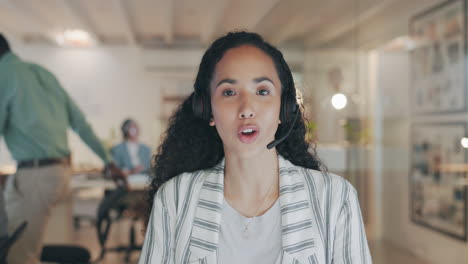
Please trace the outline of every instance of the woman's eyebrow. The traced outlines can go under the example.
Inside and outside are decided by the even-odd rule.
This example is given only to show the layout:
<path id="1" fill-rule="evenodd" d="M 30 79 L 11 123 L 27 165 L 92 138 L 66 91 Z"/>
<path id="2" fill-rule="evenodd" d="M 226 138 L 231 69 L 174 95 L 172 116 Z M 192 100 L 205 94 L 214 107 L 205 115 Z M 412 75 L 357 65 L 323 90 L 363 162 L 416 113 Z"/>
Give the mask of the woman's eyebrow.
<path id="1" fill-rule="evenodd" d="M 264 81 L 268 81 L 273 84 L 274 84 L 272 80 L 267 77 L 258 77 L 260 78 L 255 78 L 254 81 L 255 83 L 259 83 Z"/>
<path id="2" fill-rule="evenodd" d="M 224 83 L 235 84 L 238 82 L 236 80 L 227 78 L 228 79 L 224 79 L 219 82 L 218 83 L 216 86 L 216 88 L 222 84 Z"/>
<path id="3" fill-rule="evenodd" d="M 236 80 L 227 78 L 218 82 L 218 85 L 217 83 L 216 88 L 225 83 L 232 84 L 236 84 L 237 82 Z M 265 81 L 267 81 L 273 84 L 274 85 L 273 81 L 269 78 L 267 77 L 258 77 L 253 79 L 253 82 L 258 83 Z"/>

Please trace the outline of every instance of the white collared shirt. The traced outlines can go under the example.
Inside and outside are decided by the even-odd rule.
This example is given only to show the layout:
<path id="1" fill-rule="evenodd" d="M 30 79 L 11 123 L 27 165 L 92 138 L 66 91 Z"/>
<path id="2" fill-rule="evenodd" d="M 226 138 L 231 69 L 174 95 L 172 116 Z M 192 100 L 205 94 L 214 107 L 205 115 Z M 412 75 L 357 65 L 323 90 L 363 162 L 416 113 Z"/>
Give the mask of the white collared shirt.
<path id="1" fill-rule="evenodd" d="M 281 217 L 281 263 L 309 263 L 318 264 L 359 263 L 372 264 L 356 192 L 352 185 L 342 177 L 294 165 L 278 155 L 280 188 L 279 202 Z M 178 175 L 167 182 L 156 193 L 141 255 L 138 264 L 157 263 L 196 263 L 213 264 L 218 263 L 218 256 L 220 229 L 224 196 L 224 159 L 219 164 L 210 169 Z"/>
<path id="2" fill-rule="evenodd" d="M 130 141 L 127 141 L 125 142 L 128 150 L 128 152 L 132 165 L 134 168 L 140 165 L 141 163 L 141 162 L 138 155 L 139 147 L 140 147 L 138 143 Z"/>

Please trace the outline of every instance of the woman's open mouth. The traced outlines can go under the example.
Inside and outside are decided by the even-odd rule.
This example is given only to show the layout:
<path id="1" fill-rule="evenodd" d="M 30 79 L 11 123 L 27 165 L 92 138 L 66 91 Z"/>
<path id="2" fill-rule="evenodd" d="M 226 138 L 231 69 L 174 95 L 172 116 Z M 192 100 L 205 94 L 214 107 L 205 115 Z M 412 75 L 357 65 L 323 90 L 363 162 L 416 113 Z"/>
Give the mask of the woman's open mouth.
<path id="1" fill-rule="evenodd" d="M 258 127 L 250 125 L 249 126 L 245 126 L 241 127 L 238 132 L 238 137 L 242 143 L 244 143 L 248 144 L 254 142 L 257 137 L 259 133 Z"/>

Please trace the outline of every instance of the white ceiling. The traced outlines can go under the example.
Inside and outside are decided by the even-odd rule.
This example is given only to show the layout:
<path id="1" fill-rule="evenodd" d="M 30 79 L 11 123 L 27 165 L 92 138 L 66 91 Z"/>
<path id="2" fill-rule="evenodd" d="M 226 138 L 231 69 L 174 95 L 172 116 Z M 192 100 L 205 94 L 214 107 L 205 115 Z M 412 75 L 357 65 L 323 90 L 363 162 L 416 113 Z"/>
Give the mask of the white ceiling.
<path id="1" fill-rule="evenodd" d="M 0 30 L 29 42 L 47 42 L 54 43 L 54 35 L 67 29 L 82 29 L 90 33 L 101 45 L 135 45 L 149 47 L 163 47 L 206 46 L 217 37 L 228 31 L 243 29 L 257 32 L 276 45 L 287 45 L 303 47 L 322 47 L 375 45 L 406 32 L 408 18 L 441 0 L 0 0 Z"/>

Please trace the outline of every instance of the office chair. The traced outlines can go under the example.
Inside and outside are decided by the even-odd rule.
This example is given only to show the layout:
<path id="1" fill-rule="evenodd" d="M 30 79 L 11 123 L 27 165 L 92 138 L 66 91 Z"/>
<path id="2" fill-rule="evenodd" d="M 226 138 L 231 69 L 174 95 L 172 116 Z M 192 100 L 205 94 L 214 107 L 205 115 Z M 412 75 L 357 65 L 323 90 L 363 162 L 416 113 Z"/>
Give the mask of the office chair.
<path id="1" fill-rule="evenodd" d="M 136 219 L 132 217 L 132 222 L 130 230 L 128 245 L 121 245 L 111 248 L 107 248 L 106 244 L 112 223 L 122 218 L 122 216 L 125 209 L 120 202 L 128 193 L 126 189 L 121 187 L 119 187 L 105 195 L 98 208 L 96 224 L 97 234 L 101 249 L 99 260 L 103 259 L 106 252 L 125 252 L 125 262 L 129 262 L 132 251 L 141 250 L 141 246 L 135 244 L 135 225 Z"/>
<path id="2" fill-rule="evenodd" d="M 25 220 L 13 233 L 13 234 L 0 245 L 0 263 L 3 264 L 7 263 L 6 261 L 8 254 L 8 252 L 12 245 L 16 242 L 27 226 L 27 222 Z"/>
<path id="3" fill-rule="evenodd" d="M 48 262 L 53 262 L 61 264 L 90 264 L 90 255 L 89 251 L 83 248 L 75 246 L 67 246 L 49 245 L 42 248 L 41 261 Z M 27 227 L 27 222 L 25 221 L 19 226 L 7 240 L 0 245 L 0 264 L 6 264 L 9 250 L 13 244 L 17 241 Z"/>
<path id="4" fill-rule="evenodd" d="M 77 246 L 53 245 L 47 245 L 43 247 L 41 255 L 41 262 L 52 262 L 62 264 L 90 264 L 91 255 L 87 249 Z"/>

